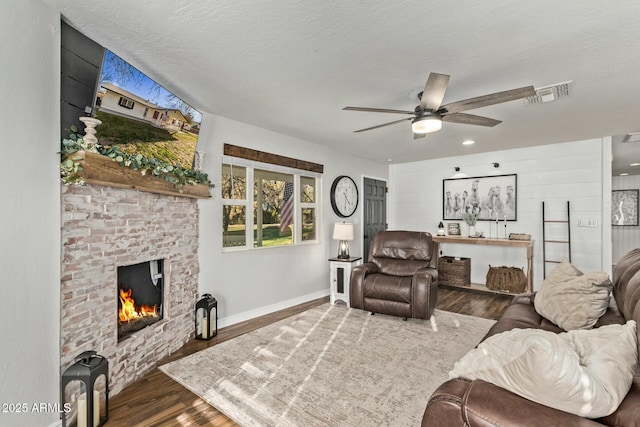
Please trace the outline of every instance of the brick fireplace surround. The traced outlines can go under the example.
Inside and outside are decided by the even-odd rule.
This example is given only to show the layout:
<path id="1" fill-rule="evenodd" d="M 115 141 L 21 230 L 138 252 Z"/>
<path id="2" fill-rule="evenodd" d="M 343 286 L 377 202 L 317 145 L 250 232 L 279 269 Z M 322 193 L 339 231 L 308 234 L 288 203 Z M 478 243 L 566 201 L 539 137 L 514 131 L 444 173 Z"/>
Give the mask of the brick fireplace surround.
<path id="1" fill-rule="evenodd" d="M 158 361 L 179 349 L 188 341 L 194 330 L 194 306 L 198 296 L 198 205 L 195 199 L 96 185 L 61 187 L 62 220 L 61 335 L 61 372 L 74 363 L 76 355 L 87 350 L 94 350 L 108 359 L 110 372 L 110 394 L 114 395 L 155 367 Z M 117 330 L 117 267 L 156 259 L 164 259 L 164 319 L 135 333 L 118 343 Z"/>

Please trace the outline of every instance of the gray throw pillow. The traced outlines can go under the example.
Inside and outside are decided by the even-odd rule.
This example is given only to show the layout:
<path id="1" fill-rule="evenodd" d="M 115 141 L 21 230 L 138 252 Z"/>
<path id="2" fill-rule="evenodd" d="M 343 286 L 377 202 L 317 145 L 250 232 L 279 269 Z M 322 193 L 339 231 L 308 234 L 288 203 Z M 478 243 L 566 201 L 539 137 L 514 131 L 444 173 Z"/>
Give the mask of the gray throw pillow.
<path id="1" fill-rule="evenodd" d="M 570 264 L 567 260 L 563 260 L 549 275 L 543 282 L 541 288 L 536 294 L 534 302 L 535 309 L 539 314 L 565 330 L 586 329 L 592 328 L 600 317 L 605 313 L 610 302 L 612 285 L 607 273 L 600 271 L 585 274 Z"/>

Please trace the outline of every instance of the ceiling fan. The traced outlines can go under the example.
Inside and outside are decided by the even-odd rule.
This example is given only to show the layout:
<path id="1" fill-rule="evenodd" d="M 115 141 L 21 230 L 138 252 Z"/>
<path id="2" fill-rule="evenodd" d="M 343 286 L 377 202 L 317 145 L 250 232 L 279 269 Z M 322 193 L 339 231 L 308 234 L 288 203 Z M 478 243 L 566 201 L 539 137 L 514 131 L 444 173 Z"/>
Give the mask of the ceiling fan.
<path id="1" fill-rule="evenodd" d="M 431 72 L 428 78 L 423 91 L 419 94 L 420 104 L 412 111 L 376 108 L 356 107 L 344 107 L 343 110 L 402 114 L 413 116 L 390 122 L 354 131 L 355 132 L 363 132 L 407 121 L 411 121 L 414 139 L 423 138 L 428 133 L 440 131 L 443 121 L 455 123 L 492 127 L 498 125 L 501 121 L 485 117 L 464 113 L 464 111 L 488 106 L 536 95 L 533 85 L 476 97 L 441 105 L 447 89 L 450 77 L 449 75 Z"/>

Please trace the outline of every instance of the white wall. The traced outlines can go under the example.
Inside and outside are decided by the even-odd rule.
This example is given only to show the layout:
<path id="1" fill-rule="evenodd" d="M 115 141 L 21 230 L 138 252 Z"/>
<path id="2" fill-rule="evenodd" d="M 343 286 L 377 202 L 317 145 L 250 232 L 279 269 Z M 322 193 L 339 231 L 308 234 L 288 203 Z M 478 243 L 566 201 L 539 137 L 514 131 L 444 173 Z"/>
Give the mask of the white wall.
<path id="1" fill-rule="evenodd" d="M 0 323 L 2 346 L 0 353 L 0 403 L 26 403 L 30 412 L 34 403 L 55 403 L 59 402 L 60 242 L 60 201 L 59 176 L 57 168 L 60 139 L 60 94 L 60 35 L 59 14 L 37 0 L 5 0 L 0 20 L 0 55 L 3 59 L 0 82 L 2 127 L 3 175 L 0 185 L 4 205 L 0 212 L 0 292 L 3 296 Z M 0 426 L 42 426 L 54 423 L 60 418 L 58 413 L 9 414 L 0 412 Z"/>
<path id="2" fill-rule="evenodd" d="M 632 249 L 640 247 L 640 227 L 636 226 L 616 226 L 612 228 L 613 263 L 619 259 L 626 253 Z M 636 189 L 640 189 L 640 175 L 632 175 L 628 176 L 617 176 L 613 177 L 612 189 L 617 190 Z"/>
<path id="3" fill-rule="evenodd" d="M 603 269 L 608 272 L 611 268 L 603 265 L 603 260 L 611 250 L 608 238 L 603 240 L 603 188 L 607 186 L 603 179 L 603 159 L 610 148 L 610 140 L 606 138 L 517 149 L 394 165 L 390 167 L 390 228 L 397 229 L 422 230 L 436 233 L 437 224 L 442 220 L 442 193 L 443 179 L 450 178 L 455 174 L 454 167 L 459 166 L 468 177 L 496 174 L 492 162 L 499 162 L 499 174 L 517 174 L 517 222 L 508 222 L 508 232 L 529 233 L 535 241 L 534 252 L 534 289 L 538 287 L 542 279 L 542 223 L 541 202 L 545 200 L 547 208 L 546 219 L 564 219 L 567 200 L 571 202 L 571 222 L 572 260 L 579 268 L 589 271 Z M 472 257 L 472 283 L 484 283 L 489 265 L 513 265 L 519 267 L 527 267 L 524 249 L 445 244 L 443 248 L 444 255 Z M 577 228 L 577 220 L 591 218 L 597 220 L 598 228 Z M 562 230 L 549 227 L 547 238 L 559 238 Z M 489 232 L 489 222 L 477 222 L 477 231 Z M 548 260 L 562 253 L 548 253 Z M 548 264 L 547 271 L 553 268 L 554 264 Z M 462 224 L 463 235 L 467 226 Z"/>
<path id="4" fill-rule="evenodd" d="M 333 179 L 339 175 L 349 175 L 357 182 L 361 192 L 361 179 L 363 175 L 387 179 L 389 166 L 352 157 L 309 142 L 289 137 L 210 114 L 203 114 L 202 128 L 197 149 L 205 152 L 204 169 L 217 186 L 213 191 L 213 199 L 200 201 L 200 246 L 199 250 L 200 270 L 200 293 L 209 292 L 218 299 L 220 326 L 239 322 L 249 318 L 328 294 L 329 288 L 329 271 L 328 258 L 337 255 L 337 242 L 331 240 L 333 224 L 340 220 L 332 211 L 329 199 L 329 192 Z M 223 143 L 231 144 L 310 161 L 324 165 L 321 187 L 320 243 L 290 247 L 264 248 L 239 252 L 222 252 L 222 204 L 219 189 Z M 362 208 L 361 204 L 351 219 L 358 222 L 355 227 L 355 239 L 350 245 L 351 256 L 361 256 L 362 233 L 360 229 Z"/>

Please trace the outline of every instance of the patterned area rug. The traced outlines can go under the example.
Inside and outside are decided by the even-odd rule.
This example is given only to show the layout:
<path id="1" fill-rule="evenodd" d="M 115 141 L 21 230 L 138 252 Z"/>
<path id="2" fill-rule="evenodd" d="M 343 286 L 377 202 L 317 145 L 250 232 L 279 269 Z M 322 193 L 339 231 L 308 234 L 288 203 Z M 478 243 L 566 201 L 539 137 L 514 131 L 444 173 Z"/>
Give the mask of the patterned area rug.
<path id="1" fill-rule="evenodd" d="M 495 321 L 436 310 L 434 323 L 413 319 L 404 322 L 401 318 L 377 314 L 372 316 L 367 312 L 338 305 L 325 304 L 160 367 L 162 371 L 243 426 L 419 426 L 428 399 L 437 386 L 446 380 L 454 363 L 476 345 Z"/>

